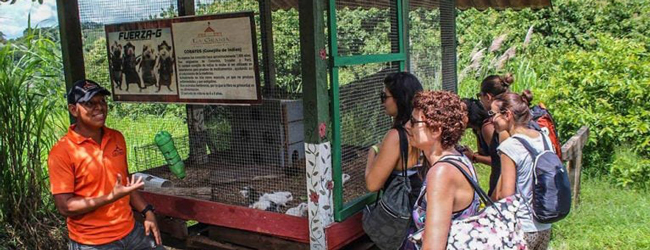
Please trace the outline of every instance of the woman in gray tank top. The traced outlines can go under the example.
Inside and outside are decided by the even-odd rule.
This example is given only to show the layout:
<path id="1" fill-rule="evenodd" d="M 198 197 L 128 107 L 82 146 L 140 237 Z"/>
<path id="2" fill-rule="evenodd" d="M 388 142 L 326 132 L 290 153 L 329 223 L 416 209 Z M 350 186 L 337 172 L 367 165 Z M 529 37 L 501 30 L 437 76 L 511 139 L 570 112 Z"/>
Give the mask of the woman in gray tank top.
<path id="1" fill-rule="evenodd" d="M 526 149 L 518 140 L 512 137 L 518 137 L 527 141 L 537 150 L 543 151 L 544 147 L 543 145 L 544 135 L 528 127 L 529 122 L 532 116 L 529 110 L 528 104 L 532 99 L 532 93 L 526 91 L 521 95 L 513 93 L 508 93 L 497 96 L 491 105 L 491 109 L 489 114 L 492 118 L 497 131 L 507 131 L 511 136 L 500 144 L 498 148 L 501 160 L 501 177 L 498 182 L 496 192 L 499 199 L 512 195 L 516 192 L 520 193 L 526 200 L 528 204 L 528 209 L 531 208 L 533 172 L 534 160 L 530 154 Z M 551 230 L 551 224 L 546 224 L 537 222 L 530 213 L 529 217 L 521 220 L 522 228 L 525 233 L 525 239 L 530 250 L 547 249 L 550 238 Z"/>

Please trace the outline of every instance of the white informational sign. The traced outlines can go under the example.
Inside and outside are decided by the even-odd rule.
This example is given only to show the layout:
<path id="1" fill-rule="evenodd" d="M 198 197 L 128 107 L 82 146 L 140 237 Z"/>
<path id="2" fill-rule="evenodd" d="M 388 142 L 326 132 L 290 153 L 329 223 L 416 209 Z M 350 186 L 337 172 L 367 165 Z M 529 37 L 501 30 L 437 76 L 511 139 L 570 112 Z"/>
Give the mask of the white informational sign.
<path id="1" fill-rule="evenodd" d="M 239 13 L 178 18 L 142 22 L 114 24 L 105 26 L 107 40 L 109 67 L 113 96 L 116 101 L 141 102 L 160 102 L 222 104 L 261 104 L 259 70 L 253 16 L 253 12 Z"/>

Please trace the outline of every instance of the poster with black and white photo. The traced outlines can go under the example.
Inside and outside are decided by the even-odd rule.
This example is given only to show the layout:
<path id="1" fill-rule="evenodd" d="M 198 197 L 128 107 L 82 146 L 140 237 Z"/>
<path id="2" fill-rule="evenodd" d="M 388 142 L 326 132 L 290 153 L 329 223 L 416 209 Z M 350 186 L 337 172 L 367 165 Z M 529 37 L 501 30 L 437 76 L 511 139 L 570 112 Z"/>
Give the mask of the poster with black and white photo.
<path id="1" fill-rule="evenodd" d="M 114 101 L 135 102 L 159 102 L 221 104 L 260 104 L 261 100 L 259 70 L 253 12 L 198 16 L 130 23 L 105 25 L 107 41 L 109 68 Z"/>

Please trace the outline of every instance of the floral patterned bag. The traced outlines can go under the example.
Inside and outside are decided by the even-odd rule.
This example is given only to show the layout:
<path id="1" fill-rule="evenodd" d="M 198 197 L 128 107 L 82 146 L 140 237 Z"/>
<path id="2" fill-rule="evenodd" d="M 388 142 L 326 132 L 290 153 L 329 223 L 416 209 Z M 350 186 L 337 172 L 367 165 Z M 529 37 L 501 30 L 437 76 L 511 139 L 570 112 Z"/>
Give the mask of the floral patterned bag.
<path id="1" fill-rule="evenodd" d="M 496 202 L 492 202 L 489 197 L 471 177 L 457 164 L 451 161 L 444 161 L 453 165 L 460 170 L 486 205 L 486 207 L 477 214 L 468 218 L 452 221 L 447 244 L 447 250 L 462 249 L 473 249 L 477 250 L 492 249 L 514 249 L 519 250 L 528 249 L 524 237 L 524 233 L 521 228 L 520 219 L 525 218 L 529 215 L 529 211 L 526 209 L 523 197 L 518 194 L 507 197 Z M 424 227 L 415 233 L 410 235 L 409 239 L 417 245 L 419 250 L 422 243 L 422 236 Z"/>

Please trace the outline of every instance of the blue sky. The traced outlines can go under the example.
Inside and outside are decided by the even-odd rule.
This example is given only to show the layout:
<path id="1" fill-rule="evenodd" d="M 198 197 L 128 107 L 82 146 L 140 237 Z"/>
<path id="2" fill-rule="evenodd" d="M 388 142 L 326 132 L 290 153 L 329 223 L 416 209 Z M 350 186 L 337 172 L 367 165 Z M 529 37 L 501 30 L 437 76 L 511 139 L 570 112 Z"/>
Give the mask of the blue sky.
<path id="1" fill-rule="evenodd" d="M 8 3 L 0 2 L 0 30 L 8 39 L 13 38 L 20 37 L 27 26 L 28 16 L 31 13 L 32 26 L 44 27 L 57 25 L 56 0 L 44 0 L 42 5 L 37 2 L 35 4 L 30 0 L 18 0 L 15 4 L 11 5 Z"/>
<path id="2" fill-rule="evenodd" d="M 168 8 L 171 4 L 175 4 L 177 0 L 123 0 L 119 1 L 111 0 L 79 0 L 79 7 L 81 11 L 81 22 L 89 22 L 89 21 L 107 24 L 138 21 L 145 19 L 151 14 L 159 14 L 162 8 Z M 28 0 L 18 0 L 15 4 L 11 5 L 8 3 L 0 2 L 0 31 L 3 32 L 8 39 L 20 37 L 27 26 L 28 16 L 31 12 L 32 26 L 38 25 L 40 27 L 54 26 L 58 23 L 56 5 L 56 0 L 44 0 L 42 5 Z M 210 0 L 196 1 L 199 2 L 210 2 Z"/>

